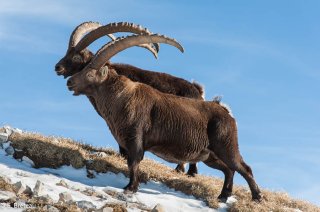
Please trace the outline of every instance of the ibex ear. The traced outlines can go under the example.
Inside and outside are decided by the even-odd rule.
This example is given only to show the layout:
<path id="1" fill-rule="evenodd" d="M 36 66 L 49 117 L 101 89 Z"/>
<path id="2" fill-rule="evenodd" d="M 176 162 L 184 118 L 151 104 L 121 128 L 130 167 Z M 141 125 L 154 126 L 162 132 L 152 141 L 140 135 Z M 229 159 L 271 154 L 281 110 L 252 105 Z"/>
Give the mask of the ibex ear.
<path id="1" fill-rule="evenodd" d="M 100 69 L 100 73 L 102 77 L 106 76 L 108 73 L 108 66 L 105 66 Z"/>

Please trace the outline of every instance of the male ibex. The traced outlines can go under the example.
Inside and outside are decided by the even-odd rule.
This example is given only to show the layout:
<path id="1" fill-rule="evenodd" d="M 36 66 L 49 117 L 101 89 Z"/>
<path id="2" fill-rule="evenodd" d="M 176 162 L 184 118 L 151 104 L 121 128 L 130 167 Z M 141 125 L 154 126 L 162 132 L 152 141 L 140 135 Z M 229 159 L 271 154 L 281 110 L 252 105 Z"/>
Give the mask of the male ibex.
<path id="1" fill-rule="evenodd" d="M 174 40 L 160 35 L 133 35 L 120 40 L 110 42 L 102 47 L 88 65 L 80 72 L 72 76 L 67 82 L 68 89 L 74 91 L 74 95 L 84 94 L 93 98 L 96 104 L 97 109 L 106 122 L 119 145 L 127 150 L 128 157 L 127 161 L 130 173 L 130 183 L 125 187 L 125 191 L 137 192 L 139 181 L 137 175 L 139 163 L 143 159 L 145 151 L 149 151 L 170 162 L 179 163 L 195 163 L 201 161 L 212 168 L 216 168 L 224 172 L 225 178 L 224 184 L 219 198 L 226 199 L 231 195 L 234 170 L 239 172 L 246 180 L 250 188 L 253 200 L 257 201 L 261 199 L 260 191 L 253 177 L 252 170 L 244 161 L 239 151 L 236 122 L 227 109 L 215 101 L 205 101 L 180 97 L 174 95 L 163 93 L 145 84 L 133 81 L 124 76 L 118 75 L 109 60 L 112 56 L 125 49 L 135 45 L 149 43 L 166 43 L 174 46 L 183 51 L 182 46 Z"/>
<path id="2" fill-rule="evenodd" d="M 69 47 L 66 54 L 56 65 L 55 70 L 58 75 L 63 75 L 65 78 L 79 72 L 90 62 L 93 57 L 93 53 L 86 48 L 97 39 L 105 35 L 110 36 L 113 40 L 117 39 L 110 33 L 123 32 L 129 32 L 137 34 L 151 34 L 151 32 L 147 29 L 135 24 L 122 22 L 118 23 L 113 23 L 103 26 L 96 22 L 84 22 L 75 28 L 75 29 L 71 35 L 69 43 Z M 162 92 L 190 98 L 203 99 L 204 92 L 202 87 L 196 83 L 191 83 L 183 79 L 164 73 L 143 70 L 133 66 L 122 64 L 112 64 L 112 68 L 120 75 L 124 75 L 134 81 L 145 83 L 157 89 Z M 139 44 L 138 46 L 143 47 L 152 52 L 155 57 L 157 57 L 157 53 L 159 49 L 159 45 L 156 43 L 151 44 Z M 190 164 L 188 172 L 188 175 L 193 176 L 198 173 L 196 164 Z M 177 171 L 184 172 L 184 164 L 179 164 L 176 168 Z M 120 147 L 119 148 L 121 155 L 126 156 L 125 150 Z M 88 97 L 92 104 L 96 109 L 94 99 Z"/>

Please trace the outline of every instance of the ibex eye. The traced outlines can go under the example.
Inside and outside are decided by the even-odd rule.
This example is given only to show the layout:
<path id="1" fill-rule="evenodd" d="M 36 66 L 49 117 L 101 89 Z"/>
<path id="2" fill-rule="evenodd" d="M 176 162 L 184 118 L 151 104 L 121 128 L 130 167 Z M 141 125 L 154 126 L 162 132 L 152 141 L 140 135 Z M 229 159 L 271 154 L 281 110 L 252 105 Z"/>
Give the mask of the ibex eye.
<path id="1" fill-rule="evenodd" d="M 72 57 L 72 61 L 75 62 L 82 62 L 82 57 L 80 55 L 76 55 Z"/>
<path id="2" fill-rule="evenodd" d="M 88 73 L 87 76 L 89 78 L 93 78 L 94 76 L 92 74 Z"/>

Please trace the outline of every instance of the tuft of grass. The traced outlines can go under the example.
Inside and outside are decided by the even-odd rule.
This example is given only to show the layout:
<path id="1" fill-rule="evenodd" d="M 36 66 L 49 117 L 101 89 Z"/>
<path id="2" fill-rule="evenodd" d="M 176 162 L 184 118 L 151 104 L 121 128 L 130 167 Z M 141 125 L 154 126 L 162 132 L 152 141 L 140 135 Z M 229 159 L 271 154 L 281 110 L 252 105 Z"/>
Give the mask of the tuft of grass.
<path id="1" fill-rule="evenodd" d="M 31 133 L 26 133 L 22 134 L 16 133 L 12 133 L 9 139 L 13 142 L 12 146 L 16 149 L 22 150 L 24 156 L 26 156 L 33 160 L 36 168 L 46 167 L 53 168 L 57 168 L 63 165 L 71 165 L 76 168 L 80 168 L 85 165 L 86 151 L 78 144 L 69 139 L 51 137 L 47 137 L 39 134 Z"/>
<path id="2" fill-rule="evenodd" d="M 8 191 L 13 192 L 14 190 L 13 191 L 13 186 L 9 183 L 2 177 L 0 177 L 0 190 L 4 191 Z"/>
<path id="3" fill-rule="evenodd" d="M 45 136 L 35 133 L 25 133 L 13 133 L 9 138 L 14 148 L 23 150 L 23 154 L 33 160 L 36 168 L 43 167 L 57 168 L 63 165 L 71 165 L 75 168 L 80 168 L 85 167 L 88 169 L 103 173 L 107 172 L 122 173 L 127 177 L 129 174 L 126 162 L 118 153 L 111 149 L 98 148 L 61 137 Z M 186 194 L 194 196 L 205 201 L 209 207 L 218 208 L 219 204 L 217 197 L 220 193 L 223 185 L 223 180 L 217 178 L 200 175 L 193 177 L 189 177 L 184 174 L 178 173 L 172 169 L 151 159 L 144 159 L 140 164 L 140 172 L 139 177 L 142 182 L 147 182 L 151 180 L 161 182 L 169 187 Z M 251 193 L 246 187 L 240 186 L 234 186 L 233 194 L 238 201 L 230 206 L 229 211 L 234 212 L 257 211 L 293 211 L 296 209 L 303 211 L 320 211 L 320 208 L 305 201 L 291 199 L 287 193 L 273 192 L 266 190 L 262 190 L 263 200 L 259 203 L 251 202 Z M 101 155 L 95 154 L 95 152 L 105 152 Z"/>

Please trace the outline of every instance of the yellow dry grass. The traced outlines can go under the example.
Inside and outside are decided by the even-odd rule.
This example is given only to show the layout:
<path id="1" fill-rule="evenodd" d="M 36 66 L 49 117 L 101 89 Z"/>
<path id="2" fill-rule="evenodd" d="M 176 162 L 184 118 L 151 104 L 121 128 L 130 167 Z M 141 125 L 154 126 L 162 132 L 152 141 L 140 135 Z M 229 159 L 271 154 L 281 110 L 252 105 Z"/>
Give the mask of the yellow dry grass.
<path id="1" fill-rule="evenodd" d="M 98 172 L 107 172 L 122 173 L 128 177 L 128 171 L 126 161 L 114 151 L 110 149 L 95 148 L 89 145 L 82 144 L 66 138 L 45 136 L 34 133 L 13 133 L 9 139 L 12 143 L 13 147 L 18 149 L 22 149 L 28 157 L 34 161 L 36 167 L 49 167 L 56 168 L 65 165 L 71 165 L 76 168 L 87 167 L 87 169 L 94 170 Z M 200 175 L 193 177 L 189 177 L 184 174 L 177 173 L 172 169 L 151 159 L 144 159 L 140 165 L 140 178 L 143 183 L 152 180 L 161 182 L 171 188 L 196 197 L 205 201 L 209 207 L 218 208 L 219 204 L 217 197 L 222 189 L 223 180 L 211 177 Z M 274 192 L 266 190 L 262 190 L 263 200 L 260 204 L 251 201 L 251 195 L 248 189 L 242 186 L 235 186 L 233 193 L 238 201 L 230 207 L 229 211 L 293 211 L 296 209 L 303 211 L 320 211 L 320 208 L 305 201 L 296 200 L 289 197 L 286 193 Z M 105 152 L 106 154 L 102 157 L 92 153 L 95 152 Z"/>
<path id="2" fill-rule="evenodd" d="M 13 192 L 13 186 L 7 182 L 4 178 L 0 177 L 0 190 L 5 191 L 9 191 Z"/>

